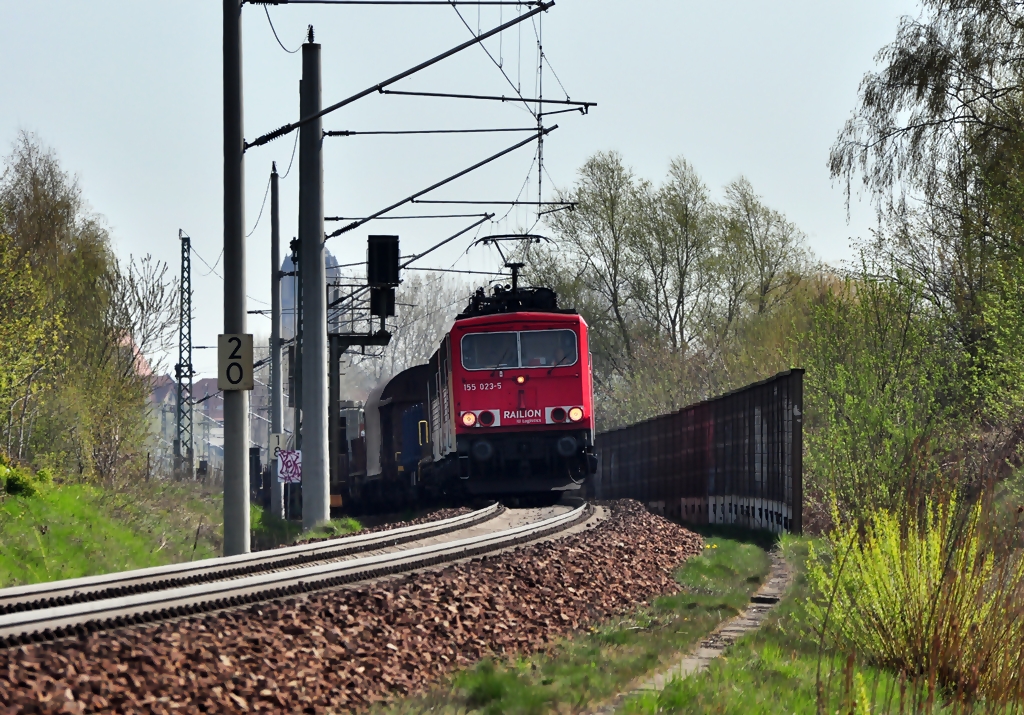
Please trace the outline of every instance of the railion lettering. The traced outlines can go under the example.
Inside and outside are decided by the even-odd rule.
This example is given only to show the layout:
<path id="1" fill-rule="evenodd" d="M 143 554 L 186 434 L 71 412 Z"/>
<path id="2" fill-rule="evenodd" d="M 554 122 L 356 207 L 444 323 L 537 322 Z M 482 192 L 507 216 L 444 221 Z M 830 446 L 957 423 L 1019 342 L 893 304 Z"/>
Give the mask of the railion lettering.
<path id="1" fill-rule="evenodd" d="M 524 410 L 510 411 L 506 410 L 503 414 L 503 419 L 507 420 L 516 419 L 525 419 L 538 418 L 542 417 L 542 411 L 538 409 L 528 409 Z"/>

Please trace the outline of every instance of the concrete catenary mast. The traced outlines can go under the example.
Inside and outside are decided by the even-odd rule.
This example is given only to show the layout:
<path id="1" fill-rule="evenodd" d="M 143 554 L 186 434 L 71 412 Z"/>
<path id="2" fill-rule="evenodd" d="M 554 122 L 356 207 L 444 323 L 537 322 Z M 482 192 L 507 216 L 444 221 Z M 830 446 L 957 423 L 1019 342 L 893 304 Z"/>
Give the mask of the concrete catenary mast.
<path id="1" fill-rule="evenodd" d="M 327 321 L 327 301 L 323 207 L 322 119 L 317 118 L 301 124 L 299 142 L 299 260 L 301 264 L 302 300 L 302 508 L 303 528 L 309 529 L 330 519 L 327 390 L 328 386 Z M 314 42 L 313 29 L 310 25 L 307 43 L 302 46 L 303 71 L 300 89 L 300 116 L 304 118 L 316 116 L 321 110 L 321 46 Z"/>
<path id="2" fill-rule="evenodd" d="M 244 227 L 244 151 L 242 73 L 242 0 L 223 0 L 223 49 L 224 193 L 224 333 L 242 335 L 247 331 L 246 309 Z M 249 426 L 248 411 L 249 395 L 246 390 L 225 390 L 224 395 L 224 555 L 233 555 L 250 552 L 250 524 L 248 470 L 249 464 Z"/>

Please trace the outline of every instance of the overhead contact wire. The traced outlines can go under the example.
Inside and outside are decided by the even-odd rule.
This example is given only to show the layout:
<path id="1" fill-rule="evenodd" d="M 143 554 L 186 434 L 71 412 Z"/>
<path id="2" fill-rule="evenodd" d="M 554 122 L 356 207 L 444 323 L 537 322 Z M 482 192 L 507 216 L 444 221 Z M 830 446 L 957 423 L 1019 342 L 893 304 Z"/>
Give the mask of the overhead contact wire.
<path id="1" fill-rule="evenodd" d="M 268 178 L 268 181 L 260 211 L 257 218 L 252 230 L 247 234 L 246 233 L 246 238 L 251 237 L 256 230 L 258 226 L 265 208 L 266 204 L 267 197 L 269 193 L 269 189 L 271 185 L 271 179 Z"/>
<path id="2" fill-rule="evenodd" d="M 527 111 L 536 119 L 536 115 L 521 94 L 520 89 L 510 78 L 503 68 L 503 62 L 496 61 L 493 56 L 481 41 L 480 46 L 492 62 L 499 70 L 510 86 L 516 93 Z M 451 3 L 453 9 L 469 32 L 475 36 L 479 36 L 479 31 L 474 33 L 471 27 L 466 21 L 453 0 Z M 521 24 L 519 24 L 520 32 L 521 35 Z"/>
<path id="3" fill-rule="evenodd" d="M 245 142 L 244 150 L 262 145 L 291 132 L 306 124 L 367 96 L 375 92 L 382 92 L 384 88 L 427 68 L 472 46 L 480 43 L 484 40 L 553 7 L 555 3 L 552 1 L 539 4 L 531 11 L 457 46 L 369 88 L 325 108 L 296 122 L 290 123 L 259 137 L 252 142 Z"/>
<path id="4" fill-rule="evenodd" d="M 504 6 L 509 5 L 535 7 L 542 4 L 539 0 L 466 0 L 408 0 L 243 0 L 249 4 L 263 5 L 294 4 L 356 5 L 383 6 L 445 6 L 454 4 L 461 5 L 484 6 Z"/>
<path id="5" fill-rule="evenodd" d="M 296 133 L 290 160 L 289 163 L 288 168 L 284 174 L 279 177 L 282 180 L 286 178 L 289 174 L 292 167 L 295 156 L 299 135 L 300 134 Z"/>
<path id="6" fill-rule="evenodd" d="M 328 234 L 325 238 L 329 239 L 355 229 L 370 221 L 379 217 L 407 203 L 413 203 L 416 199 L 481 167 L 520 148 L 533 141 L 537 140 L 558 128 L 558 124 L 540 131 L 535 135 L 520 142 L 438 182 L 397 202 L 386 208 L 376 212 L 362 220 L 353 222 Z"/>
<path id="7" fill-rule="evenodd" d="M 264 7 L 267 19 L 274 36 L 281 48 L 283 50 L 287 53 L 292 54 L 296 53 L 301 47 L 291 50 L 287 49 L 280 39 L 271 19 L 269 13 L 269 9 L 265 3 Z"/>

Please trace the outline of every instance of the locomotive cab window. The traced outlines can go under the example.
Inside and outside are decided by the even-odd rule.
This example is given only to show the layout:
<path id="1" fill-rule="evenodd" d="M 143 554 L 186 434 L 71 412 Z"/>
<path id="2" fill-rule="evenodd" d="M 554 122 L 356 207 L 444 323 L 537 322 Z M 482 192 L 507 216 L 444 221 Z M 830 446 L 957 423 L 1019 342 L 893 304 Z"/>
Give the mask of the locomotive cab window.
<path id="1" fill-rule="evenodd" d="M 476 370 L 514 368 L 519 366 L 518 357 L 518 335 L 512 331 L 502 333 L 478 333 L 465 335 L 461 342 L 463 367 L 470 370 Z"/>
<path id="2" fill-rule="evenodd" d="M 521 363 L 522 367 L 553 367 L 574 365 L 578 358 L 576 334 L 570 330 L 544 330 L 542 331 L 525 331 L 520 333 Z"/>

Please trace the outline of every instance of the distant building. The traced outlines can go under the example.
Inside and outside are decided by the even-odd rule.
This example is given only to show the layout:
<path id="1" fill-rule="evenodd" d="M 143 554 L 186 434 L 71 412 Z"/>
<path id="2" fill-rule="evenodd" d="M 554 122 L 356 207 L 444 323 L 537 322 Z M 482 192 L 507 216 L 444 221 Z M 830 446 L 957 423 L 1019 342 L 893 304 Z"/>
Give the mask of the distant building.
<path id="1" fill-rule="evenodd" d="M 282 339 L 288 339 L 294 336 L 297 326 L 295 311 L 297 289 L 296 276 L 288 276 L 282 277 L 281 288 L 282 312 Z M 337 260 L 329 251 L 325 249 L 326 278 L 328 282 L 335 281 L 341 277 L 341 269 Z M 282 273 L 291 273 L 295 271 L 290 252 L 284 259 L 281 269 Z"/>
<path id="2" fill-rule="evenodd" d="M 224 408 L 223 394 L 218 390 L 216 378 L 205 378 L 193 382 L 193 402 L 195 406 L 193 414 L 194 452 L 197 462 L 204 459 L 212 468 L 221 464 L 223 456 L 224 432 L 223 428 Z"/>
<path id="3" fill-rule="evenodd" d="M 175 435 L 175 411 L 177 400 L 176 390 L 177 386 L 173 378 L 166 374 L 155 379 L 150 397 L 151 409 L 151 431 L 154 443 L 152 457 L 157 468 L 170 466 L 173 453 L 173 442 Z"/>
<path id="4" fill-rule="evenodd" d="M 204 378 L 193 382 L 193 454 L 198 468 L 200 461 L 206 461 L 210 470 L 216 470 L 222 468 L 224 436 L 223 422 L 224 416 L 223 394 L 218 390 L 216 378 Z M 170 474 L 174 464 L 174 441 L 176 437 L 177 384 L 171 376 L 156 377 L 150 397 L 151 409 L 152 456 L 155 469 L 165 474 Z M 265 449 L 269 442 L 269 391 L 263 371 L 258 371 L 255 389 L 250 392 L 250 438 L 253 445 L 259 445 Z M 265 452 L 260 459 L 267 459 Z"/>

